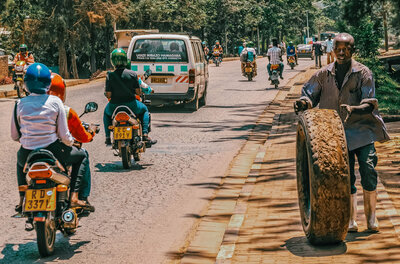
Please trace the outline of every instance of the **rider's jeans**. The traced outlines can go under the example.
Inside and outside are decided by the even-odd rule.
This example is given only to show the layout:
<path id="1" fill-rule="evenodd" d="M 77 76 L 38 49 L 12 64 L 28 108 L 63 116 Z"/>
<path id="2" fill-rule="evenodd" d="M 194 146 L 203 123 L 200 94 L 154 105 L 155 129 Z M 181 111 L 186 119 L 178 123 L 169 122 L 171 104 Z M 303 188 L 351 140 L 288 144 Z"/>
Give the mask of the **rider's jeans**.
<path id="1" fill-rule="evenodd" d="M 351 194 L 355 194 L 357 190 L 355 186 L 356 178 L 354 169 L 355 165 L 355 156 L 357 156 L 359 166 L 359 170 L 361 178 L 361 184 L 363 188 L 368 191 L 375 191 L 377 184 L 377 173 L 375 169 L 378 160 L 375 148 L 373 142 L 371 144 L 361 147 L 349 152 L 350 178 L 351 176 Z"/>
<path id="2" fill-rule="evenodd" d="M 278 64 L 280 65 L 279 69 L 280 73 L 280 76 L 282 76 L 284 68 L 284 64 L 282 63 Z M 270 77 L 272 75 L 271 68 L 271 64 L 270 62 L 267 66 L 267 70 Z"/>
<path id="3" fill-rule="evenodd" d="M 86 156 L 82 163 L 80 170 L 83 177 L 82 179 L 81 186 L 79 193 L 79 200 L 83 200 L 89 197 L 91 189 L 91 175 L 89 159 L 89 156 L 88 151 L 82 148 L 83 151 L 85 152 Z"/>
<path id="4" fill-rule="evenodd" d="M 139 117 L 143 116 L 142 125 L 143 123 L 143 134 L 148 134 L 149 130 L 149 112 L 147 106 L 141 102 L 136 100 L 134 100 L 134 101 L 121 104 L 118 104 L 108 103 L 104 111 L 103 120 L 106 138 L 110 138 L 110 131 L 108 127 L 112 124 L 112 115 L 114 111 L 118 106 L 123 105 L 124 105 L 131 109 L 133 113 Z"/>
<path id="5" fill-rule="evenodd" d="M 83 176 L 80 168 L 83 161 L 86 155 L 85 155 L 84 151 L 75 147 L 70 147 L 57 140 L 45 148 L 53 153 L 53 154 L 57 159 L 64 167 L 67 165 L 72 165 L 71 180 L 71 184 L 70 184 L 72 192 L 78 192 L 81 186 L 81 181 Z M 24 167 L 28 156 L 32 151 L 21 147 L 20 148 L 17 154 L 17 170 L 18 184 L 19 186 L 27 184 L 26 177 L 26 173 L 22 172 Z M 24 196 L 24 192 L 20 192 L 20 196 Z"/>

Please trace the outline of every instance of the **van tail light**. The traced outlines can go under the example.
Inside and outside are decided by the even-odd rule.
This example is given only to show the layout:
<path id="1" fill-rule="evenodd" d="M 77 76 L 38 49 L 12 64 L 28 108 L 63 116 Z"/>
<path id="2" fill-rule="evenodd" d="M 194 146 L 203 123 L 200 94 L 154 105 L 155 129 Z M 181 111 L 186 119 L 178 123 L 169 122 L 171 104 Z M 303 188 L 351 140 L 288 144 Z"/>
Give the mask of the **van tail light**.
<path id="1" fill-rule="evenodd" d="M 52 172 L 49 165 L 48 165 L 44 163 L 40 163 L 42 164 L 36 164 L 32 165 L 28 172 L 28 176 L 33 179 L 40 178 L 49 178 L 52 176 Z"/>
<path id="2" fill-rule="evenodd" d="M 190 69 L 189 72 L 189 84 L 194 84 L 195 82 L 195 69 Z"/>
<path id="3" fill-rule="evenodd" d="M 123 112 L 119 112 L 115 117 L 115 120 L 119 122 L 125 122 L 129 120 L 130 118 L 130 117 L 127 113 Z"/>

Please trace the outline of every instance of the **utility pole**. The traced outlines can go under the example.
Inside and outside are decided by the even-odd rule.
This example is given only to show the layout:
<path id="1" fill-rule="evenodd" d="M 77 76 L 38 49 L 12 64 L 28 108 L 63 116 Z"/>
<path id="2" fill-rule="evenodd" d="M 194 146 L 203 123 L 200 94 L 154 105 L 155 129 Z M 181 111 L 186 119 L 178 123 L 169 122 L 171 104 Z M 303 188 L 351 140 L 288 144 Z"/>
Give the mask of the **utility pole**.
<path id="1" fill-rule="evenodd" d="M 306 12 L 306 16 L 307 30 L 307 38 L 309 38 L 309 24 L 308 15 L 308 11 Z"/>

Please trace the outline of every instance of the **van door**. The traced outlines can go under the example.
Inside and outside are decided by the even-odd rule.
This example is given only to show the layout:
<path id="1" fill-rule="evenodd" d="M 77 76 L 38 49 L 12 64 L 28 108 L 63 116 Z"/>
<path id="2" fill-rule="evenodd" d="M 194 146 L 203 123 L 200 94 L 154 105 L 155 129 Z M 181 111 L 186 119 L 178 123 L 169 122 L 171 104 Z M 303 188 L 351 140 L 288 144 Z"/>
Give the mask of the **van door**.
<path id="1" fill-rule="evenodd" d="M 208 64 L 205 53 L 204 52 L 203 46 L 202 46 L 201 42 L 197 42 L 200 54 L 201 59 L 202 75 L 202 84 L 204 88 L 204 91 L 207 87 L 208 77 Z"/>
<path id="2" fill-rule="evenodd" d="M 198 45 L 199 42 L 197 41 L 191 41 L 192 48 L 193 52 L 195 55 L 195 59 L 196 83 L 196 87 L 197 87 L 199 91 L 197 92 L 200 98 L 204 90 L 204 69 L 202 66 L 201 58 L 202 56 L 199 50 Z"/>

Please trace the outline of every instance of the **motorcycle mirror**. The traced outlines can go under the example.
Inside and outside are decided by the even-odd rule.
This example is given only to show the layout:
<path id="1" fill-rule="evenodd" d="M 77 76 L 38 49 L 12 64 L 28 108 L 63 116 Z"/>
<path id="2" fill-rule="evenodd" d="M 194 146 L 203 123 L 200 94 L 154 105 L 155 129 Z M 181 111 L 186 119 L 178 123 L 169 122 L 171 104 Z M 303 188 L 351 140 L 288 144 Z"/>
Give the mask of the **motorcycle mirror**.
<path id="1" fill-rule="evenodd" d="M 149 69 L 145 71 L 144 75 L 145 79 L 149 79 L 148 78 L 152 73 L 153 72 Z"/>
<path id="2" fill-rule="evenodd" d="M 95 102 L 90 102 L 88 103 L 87 103 L 85 107 L 85 111 L 84 112 L 86 113 L 93 112 L 97 111 L 98 107 L 98 104 Z"/>

